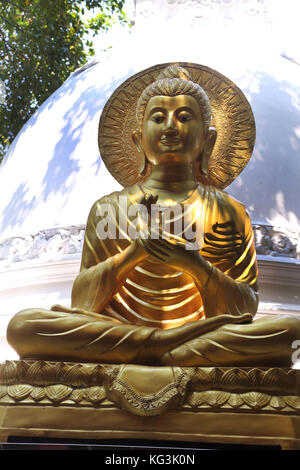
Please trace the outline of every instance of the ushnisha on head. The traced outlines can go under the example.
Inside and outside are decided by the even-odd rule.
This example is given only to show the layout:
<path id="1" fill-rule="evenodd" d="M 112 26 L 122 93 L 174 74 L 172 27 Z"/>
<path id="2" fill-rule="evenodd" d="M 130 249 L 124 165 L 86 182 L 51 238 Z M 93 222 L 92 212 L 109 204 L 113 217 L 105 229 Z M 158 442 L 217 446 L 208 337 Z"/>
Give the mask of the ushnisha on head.
<path id="1" fill-rule="evenodd" d="M 199 105 L 202 115 L 205 128 L 208 129 L 211 121 L 211 113 L 209 100 L 204 90 L 198 84 L 194 83 L 188 71 L 182 67 L 174 65 L 169 66 L 160 73 L 157 80 L 144 89 L 137 103 L 136 117 L 139 127 L 141 130 L 146 107 L 151 98 L 157 96 L 168 96 L 189 95 L 196 99 Z"/>
<path id="2" fill-rule="evenodd" d="M 194 102 L 194 99 L 198 105 L 197 113 L 200 111 L 199 122 L 199 138 L 201 133 L 202 146 L 200 151 L 193 162 L 194 166 L 194 172 L 198 172 L 207 175 L 209 159 L 211 153 L 216 139 L 216 130 L 210 127 L 211 117 L 211 111 L 208 97 L 202 87 L 193 81 L 188 71 L 182 67 L 175 65 L 171 65 L 164 69 L 159 75 L 157 80 L 144 89 L 137 103 L 136 113 L 137 125 L 138 130 L 133 133 L 133 140 L 141 156 L 141 173 L 145 173 L 149 166 L 150 155 L 145 155 L 145 149 L 143 145 L 144 120 L 147 113 L 146 111 L 155 97 L 180 97 L 188 96 L 190 101 Z"/>

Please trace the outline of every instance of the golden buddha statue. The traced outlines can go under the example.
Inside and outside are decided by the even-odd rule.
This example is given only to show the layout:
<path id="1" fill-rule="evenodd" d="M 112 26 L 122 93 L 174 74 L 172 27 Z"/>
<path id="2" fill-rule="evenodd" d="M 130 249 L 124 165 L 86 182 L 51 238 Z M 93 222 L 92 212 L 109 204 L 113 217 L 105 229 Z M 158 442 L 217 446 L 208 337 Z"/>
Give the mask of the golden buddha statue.
<path id="1" fill-rule="evenodd" d="M 167 65 L 154 66 L 130 78 L 114 92 L 101 115 L 99 137 L 102 158 L 114 176 L 125 186 L 124 190 L 103 197 L 92 206 L 87 222 L 80 272 L 74 281 L 71 308 L 55 305 L 50 310 L 28 309 L 17 313 L 10 322 L 7 333 L 8 341 L 21 358 L 167 366 L 257 365 L 270 366 L 291 366 L 292 341 L 300 337 L 300 319 L 295 317 L 254 319 L 258 305 L 258 296 L 256 256 L 250 219 L 243 205 L 223 191 L 245 166 L 253 150 L 255 129 L 251 108 L 242 92 L 230 81 L 211 69 L 195 64 Z"/>

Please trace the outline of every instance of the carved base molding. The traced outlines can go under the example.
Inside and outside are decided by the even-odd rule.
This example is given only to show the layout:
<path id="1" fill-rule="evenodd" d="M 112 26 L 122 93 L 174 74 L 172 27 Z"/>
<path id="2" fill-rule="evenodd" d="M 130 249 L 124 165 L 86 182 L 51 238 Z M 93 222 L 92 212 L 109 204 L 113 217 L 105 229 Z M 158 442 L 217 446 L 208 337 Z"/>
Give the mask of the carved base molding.
<path id="1" fill-rule="evenodd" d="M 137 438 L 227 443 L 235 443 L 270 445 L 278 444 L 285 448 L 300 448 L 300 370 L 272 368 L 211 367 L 207 368 L 153 367 L 130 365 L 107 365 L 25 360 L 0 363 L 0 437 L 3 442 L 10 436 L 36 436 L 86 438 Z"/>

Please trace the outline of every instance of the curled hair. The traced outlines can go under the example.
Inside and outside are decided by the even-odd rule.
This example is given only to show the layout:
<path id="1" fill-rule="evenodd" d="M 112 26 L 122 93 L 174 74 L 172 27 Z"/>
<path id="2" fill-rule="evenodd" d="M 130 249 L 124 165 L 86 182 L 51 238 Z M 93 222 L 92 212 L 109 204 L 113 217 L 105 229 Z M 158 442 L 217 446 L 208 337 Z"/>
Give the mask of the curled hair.
<path id="1" fill-rule="evenodd" d="M 157 96 L 169 96 L 188 95 L 194 97 L 198 103 L 203 117 L 205 130 L 209 127 L 211 118 L 211 112 L 208 98 L 204 90 L 198 84 L 193 82 L 191 77 L 188 71 L 182 67 L 175 65 L 171 65 L 164 69 L 158 76 L 157 80 L 144 89 L 137 103 L 136 115 L 137 123 L 141 129 L 146 107 L 151 98 Z"/>

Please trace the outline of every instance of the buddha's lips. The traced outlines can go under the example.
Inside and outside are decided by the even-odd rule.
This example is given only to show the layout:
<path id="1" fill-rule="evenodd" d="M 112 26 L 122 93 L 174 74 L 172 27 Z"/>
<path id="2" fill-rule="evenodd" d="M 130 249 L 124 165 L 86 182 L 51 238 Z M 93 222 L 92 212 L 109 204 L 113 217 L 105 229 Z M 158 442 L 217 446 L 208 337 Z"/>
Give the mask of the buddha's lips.
<path id="1" fill-rule="evenodd" d="M 178 138 L 163 138 L 159 140 L 161 141 L 160 142 L 165 145 L 170 146 L 177 145 L 180 141 L 180 139 Z"/>

